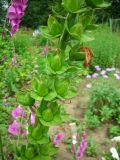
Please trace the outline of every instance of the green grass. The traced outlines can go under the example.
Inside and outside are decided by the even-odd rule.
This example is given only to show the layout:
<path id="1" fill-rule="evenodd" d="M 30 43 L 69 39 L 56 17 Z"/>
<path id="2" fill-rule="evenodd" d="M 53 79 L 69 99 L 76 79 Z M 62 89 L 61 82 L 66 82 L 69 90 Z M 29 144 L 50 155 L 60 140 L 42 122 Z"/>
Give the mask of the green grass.
<path id="1" fill-rule="evenodd" d="M 92 62 L 92 66 L 99 65 L 103 68 L 103 69 L 107 67 L 111 67 L 113 66 L 119 68 L 120 68 L 120 37 L 116 32 L 116 34 L 111 32 L 108 26 L 106 25 L 103 25 L 99 26 L 99 27 L 96 31 L 95 30 L 93 35 L 95 38 L 95 40 L 91 42 L 90 42 L 87 44 L 92 50 L 94 54 L 94 57 Z"/>

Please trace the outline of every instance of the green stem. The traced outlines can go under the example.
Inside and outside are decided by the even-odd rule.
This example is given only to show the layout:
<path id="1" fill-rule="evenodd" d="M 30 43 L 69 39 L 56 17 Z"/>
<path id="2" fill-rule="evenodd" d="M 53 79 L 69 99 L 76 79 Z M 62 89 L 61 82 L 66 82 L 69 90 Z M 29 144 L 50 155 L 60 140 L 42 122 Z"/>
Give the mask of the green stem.
<path id="1" fill-rule="evenodd" d="M 2 159 L 3 160 L 4 160 L 4 155 L 3 150 L 2 137 L 0 133 L 0 148 Z"/>

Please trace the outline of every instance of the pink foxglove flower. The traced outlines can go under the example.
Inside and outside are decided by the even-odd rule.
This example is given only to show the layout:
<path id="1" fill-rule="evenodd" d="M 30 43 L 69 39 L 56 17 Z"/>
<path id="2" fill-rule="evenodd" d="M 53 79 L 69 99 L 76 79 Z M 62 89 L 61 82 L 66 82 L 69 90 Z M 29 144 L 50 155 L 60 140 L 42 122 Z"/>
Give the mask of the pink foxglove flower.
<path id="1" fill-rule="evenodd" d="M 74 153 L 77 160 L 80 160 L 81 156 L 82 157 L 87 146 L 87 135 L 86 130 L 83 135 L 81 144 L 79 146 L 75 145 L 74 144 L 71 150 L 72 153 Z"/>
<path id="2" fill-rule="evenodd" d="M 71 152 L 74 153 L 76 153 L 76 147 L 74 146 L 72 146 Z"/>
<path id="3" fill-rule="evenodd" d="M 63 137 L 64 136 L 60 133 L 58 133 L 55 137 L 53 141 L 53 143 L 55 146 L 59 146 L 57 145 L 62 141 Z"/>
<path id="4" fill-rule="evenodd" d="M 8 132 L 14 136 L 18 135 L 19 133 L 20 135 L 21 129 L 21 124 L 15 120 L 14 120 L 12 124 L 9 125 Z"/>
<path id="5" fill-rule="evenodd" d="M 21 106 L 18 106 L 17 108 L 12 111 L 12 114 L 13 118 L 22 117 L 24 117 L 25 119 L 26 115 L 25 112 Z"/>
<path id="6" fill-rule="evenodd" d="M 31 112 L 31 125 L 33 125 L 34 127 L 35 121 L 35 113 L 33 112 Z"/>
<path id="7" fill-rule="evenodd" d="M 81 144 L 79 146 L 79 152 L 78 150 L 77 156 L 78 160 L 82 157 L 87 146 L 87 136 L 86 131 L 85 131 L 83 136 Z"/>
<path id="8" fill-rule="evenodd" d="M 28 0 L 11 0 L 11 4 L 8 9 L 7 16 L 8 19 L 11 27 L 11 35 L 13 36 L 19 29 L 19 25 L 21 21 L 21 19 L 24 15 L 24 12 L 27 6 L 27 4 Z"/>

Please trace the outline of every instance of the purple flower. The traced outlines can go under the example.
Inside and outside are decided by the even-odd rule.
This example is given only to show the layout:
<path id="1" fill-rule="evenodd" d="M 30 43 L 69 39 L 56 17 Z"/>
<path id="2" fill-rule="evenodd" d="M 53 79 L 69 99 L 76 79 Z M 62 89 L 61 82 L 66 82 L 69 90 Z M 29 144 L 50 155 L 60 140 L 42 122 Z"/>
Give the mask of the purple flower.
<path id="1" fill-rule="evenodd" d="M 111 72 L 112 71 L 111 68 L 106 68 L 107 73 L 108 72 Z"/>
<path id="2" fill-rule="evenodd" d="M 106 68 L 106 71 L 109 72 L 111 72 L 117 70 L 113 67 L 114 68 Z"/>
<path id="3" fill-rule="evenodd" d="M 77 155 L 78 160 L 82 157 L 87 146 L 87 136 L 86 131 L 85 131 L 83 136 L 81 144 L 79 145 L 79 149 Z"/>
<path id="4" fill-rule="evenodd" d="M 118 74 L 114 74 L 114 75 L 118 81 L 120 78 L 120 76 Z"/>
<path id="5" fill-rule="evenodd" d="M 92 76 L 92 78 L 95 78 L 99 76 L 99 74 L 98 73 L 94 73 Z"/>
<path id="6" fill-rule="evenodd" d="M 55 137 L 53 141 L 53 143 L 55 146 L 59 146 L 58 145 L 61 141 L 63 139 L 63 135 L 60 133 L 58 133 Z"/>
<path id="7" fill-rule="evenodd" d="M 96 65 L 95 68 L 98 72 L 99 71 L 101 70 L 100 66 Z"/>
<path id="8" fill-rule="evenodd" d="M 74 146 L 72 146 L 71 152 L 74 153 L 76 153 L 76 147 Z"/>
<path id="9" fill-rule="evenodd" d="M 87 75 L 86 78 L 86 79 L 90 79 L 91 77 L 91 75 Z"/>
<path id="10" fill-rule="evenodd" d="M 11 27 L 11 35 L 13 36 L 19 29 L 19 25 L 21 21 L 21 19 L 24 15 L 24 12 L 27 6 L 27 4 L 28 0 L 11 0 L 11 4 L 8 9 L 7 16 L 8 19 Z"/>
<path id="11" fill-rule="evenodd" d="M 100 74 L 103 75 L 107 74 L 106 73 L 105 69 L 104 71 L 103 69 Z"/>
<path id="12" fill-rule="evenodd" d="M 15 136 L 21 133 L 21 124 L 15 120 L 14 120 L 12 124 L 9 125 L 8 132 L 14 136 Z"/>
<path id="13" fill-rule="evenodd" d="M 34 127 L 35 121 L 35 113 L 33 112 L 31 112 L 31 125 L 33 125 Z"/>
<path id="14" fill-rule="evenodd" d="M 25 119 L 26 115 L 25 112 L 21 106 L 18 106 L 17 108 L 12 111 L 12 116 L 15 118 L 20 117 L 24 117 Z"/>
<path id="15" fill-rule="evenodd" d="M 116 70 L 113 66 L 113 68 L 111 68 L 111 71 L 115 71 Z"/>

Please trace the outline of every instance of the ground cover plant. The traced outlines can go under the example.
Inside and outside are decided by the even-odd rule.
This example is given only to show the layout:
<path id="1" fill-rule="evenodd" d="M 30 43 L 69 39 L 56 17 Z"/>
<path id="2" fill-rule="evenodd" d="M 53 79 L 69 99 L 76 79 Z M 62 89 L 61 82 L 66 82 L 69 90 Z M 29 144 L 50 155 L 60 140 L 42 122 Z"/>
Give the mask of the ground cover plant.
<path id="1" fill-rule="evenodd" d="M 76 98 L 79 82 L 83 81 L 80 77 L 89 73 L 89 69 L 84 69 L 83 64 L 87 65 L 91 62 L 87 61 L 84 51 L 86 50 L 86 45 L 84 48 L 84 43 L 94 39 L 89 36 L 90 31 L 94 30 L 97 26 L 93 24 L 90 14 L 92 9 L 96 6 L 99 7 L 104 7 L 109 5 L 107 3 L 101 4 L 96 3 L 96 1 L 85 1 L 85 3 L 81 3 L 81 1 L 74 1 L 74 6 L 72 1 L 67 1 L 63 0 L 61 5 L 61 1 L 53 10 L 54 12 L 54 16 L 50 16 L 48 20 L 48 26 L 40 27 L 43 36 L 47 39 L 46 47 L 38 49 L 38 44 L 34 51 L 33 45 L 31 48 L 31 36 L 25 34 L 29 32 L 20 33 L 13 38 L 15 45 L 14 45 L 16 53 L 12 52 L 12 55 L 7 63 L 7 68 L 3 67 L 6 63 L 1 64 L 4 69 L 6 77 L 5 88 L 6 88 L 10 98 L 2 96 L 3 101 L 6 100 L 12 104 L 9 109 L 2 107 L 0 109 L 2 115 L 0 123 L 1 124 L 0 147 L 1 151 L 0 155 L 2 159 L 12 159 L 25 160 L 29 159 L 36 160 L 40 159 L 46 160 L 61 159 L 89 159 L 87 156 L 91 159 L 105 157 L 105 159 L 112 158 L 107 148 L 103 156 L 101 150 L 98 154 L 98 150 L 103 145 L 91 138 L 93 135 L 89 138 L 92 128 L 93 134 L 104 124 L 102 123 L 109 124 L 106 132 L 110 138 L 120 135 L 119 122 L 119 97 L 119 91 L 109 85 L 103 84 L 103 81 L 111 79 L 110 84 L 112 80 L 119 83 L 119 70 L 110 66 L 110 72 L 102 70 L 106 66 L 103 65 L 95 67 L 84 80 L 84 84 L 83 85 L 87 93 L 87 97 L 90 93 L 90 99 L 85 110 L 85 117 L 82 108 L 78 111 L 75 107 L 75 115 L 78 119 L 68 115 L 65 104 L 70 99 L 68 106 L 72 105 L 70 102 Z M 63 153 L 56 155 L 58 151 L 58 147 L 60 144 L 60 149 L 64 148 L 65 143 L 61 145 L 61 140 L 65 140 L 64 135 L 60 131 L 65 122 L 70 123 L 74 121 L 80 127 L 77 136 L 72 131 L 72 136 L 66 136 L 69 137 L 70 149 L 72 152 L 65 158 Z M 51 131 L 51 126 L 60 126 L 57 132 Z M 80 91 L 79 100 L 84 95 L 82 92 L 83 87 Z M 6 118 L 6 122 L 3 126 L 2 120 Z M 8 108 L 8 103 L 5 101 L 2 106 L 6 105 Z M 16 28 L 12 28 L 12 33 L 16 32 Z M 26 38 L 30 38 L 30 43 L 27 43 Z M 82 120 L 77 114 L 82 114 Z M 95 84 L 96 88 L 90 92 Z M 81 4 L 79 9 L 77 3 Z M 86 11 L 86 4 L 89 6 Z M 74 143 L 74 136 L 77 137 Z M 80 101 L 80 106 L 84 102 Z M 86 21 L 87 17 L 90 21 Z M 8 63 L 12 64 L 8 67 Z M 100 80 L 100 84 L 96 82 Z M 119 145 L 117 149 L 119 152 Z M 25 38 L 19 38 L 23 36 Z M 9 143 L 6 144 L 7 140 Z M 8 129 L 9 135 L 7 133 Z M 83 158 L 84 151 L 85 154 Z M 1 81 L 3 83 L 2 78 Z"/>

